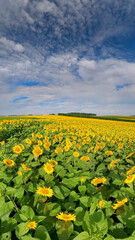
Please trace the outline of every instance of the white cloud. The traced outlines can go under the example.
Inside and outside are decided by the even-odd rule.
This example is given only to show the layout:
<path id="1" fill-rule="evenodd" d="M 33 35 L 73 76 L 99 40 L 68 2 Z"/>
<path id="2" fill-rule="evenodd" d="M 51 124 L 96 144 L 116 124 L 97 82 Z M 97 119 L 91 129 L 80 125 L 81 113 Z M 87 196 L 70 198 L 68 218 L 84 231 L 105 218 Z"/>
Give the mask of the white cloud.
<path id="1" fill-rule="evenodd" d="M 19 52 L 23 52 L 25 50 L 23 46 L 21 44 L 17 43 L 13 42 L 15 41 L 9 40 L 5 37 L 1 37 L 0 40 L 0 44 L 4 45 L 5 48 L 12 51 L 13 50 Z"/>

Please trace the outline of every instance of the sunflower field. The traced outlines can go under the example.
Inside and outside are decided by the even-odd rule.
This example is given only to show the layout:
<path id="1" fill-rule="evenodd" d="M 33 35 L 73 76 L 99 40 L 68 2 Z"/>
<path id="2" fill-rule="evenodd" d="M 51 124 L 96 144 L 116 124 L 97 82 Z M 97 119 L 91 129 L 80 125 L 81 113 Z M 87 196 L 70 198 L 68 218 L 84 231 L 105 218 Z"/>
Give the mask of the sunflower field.
<path id="1" fill-rule="evenodd" d="M 120 122 L 105 120 L 77 118 L 50 115 L 26 119 L 6 120 L 0 121 L 0 240 L 96 240 L 135 240 L 135 123 L 131 122 Z"/>

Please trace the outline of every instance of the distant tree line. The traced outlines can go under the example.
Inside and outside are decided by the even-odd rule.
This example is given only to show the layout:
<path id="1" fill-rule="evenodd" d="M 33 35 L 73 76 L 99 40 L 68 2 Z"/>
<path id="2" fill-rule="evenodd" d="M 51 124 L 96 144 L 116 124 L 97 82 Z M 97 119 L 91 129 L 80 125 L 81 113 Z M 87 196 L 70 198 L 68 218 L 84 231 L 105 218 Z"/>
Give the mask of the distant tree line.
<path id="1" fill-rule="evenodd" d="M 69 113 L 58 113 L 58 115 L 66 116 L 79 117 L 83 117 L 88 118 L 94 116 L 96 116 L 96 114 L 92 113 L 85 113 L 75 112 L 71 112 Z"/>

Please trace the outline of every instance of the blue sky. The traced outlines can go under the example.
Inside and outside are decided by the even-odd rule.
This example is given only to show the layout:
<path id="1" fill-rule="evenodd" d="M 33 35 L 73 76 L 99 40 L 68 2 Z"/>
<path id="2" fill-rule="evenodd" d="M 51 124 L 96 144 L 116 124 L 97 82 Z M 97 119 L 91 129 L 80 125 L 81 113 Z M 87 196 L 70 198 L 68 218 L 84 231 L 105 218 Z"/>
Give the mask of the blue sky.
<path id="1" fill-rule="evenodd" d="M 79 111 L 80 112 L 93 112 L 99 115 L 113 114 L 124 115 L 135 115 L 135 7 L 134 0 L 67 0 L 31 0 L 1 0 L 0 3 L 0 115 L 17 114 L 47 114 L 51 113 Z"/>

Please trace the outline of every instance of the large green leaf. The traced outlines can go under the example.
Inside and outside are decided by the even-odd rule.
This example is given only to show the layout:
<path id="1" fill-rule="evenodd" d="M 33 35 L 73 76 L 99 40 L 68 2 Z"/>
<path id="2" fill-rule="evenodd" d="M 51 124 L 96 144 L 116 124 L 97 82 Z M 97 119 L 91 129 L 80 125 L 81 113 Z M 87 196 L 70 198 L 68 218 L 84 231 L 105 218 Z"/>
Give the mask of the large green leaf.
<path id="1" fill-rule="evenodd" d="M 51 240 L 51 239 L 46 228 L 43 226 L 39 226 L 35 231 L 35 235 L 34 236 L 40 240 Z"/>

